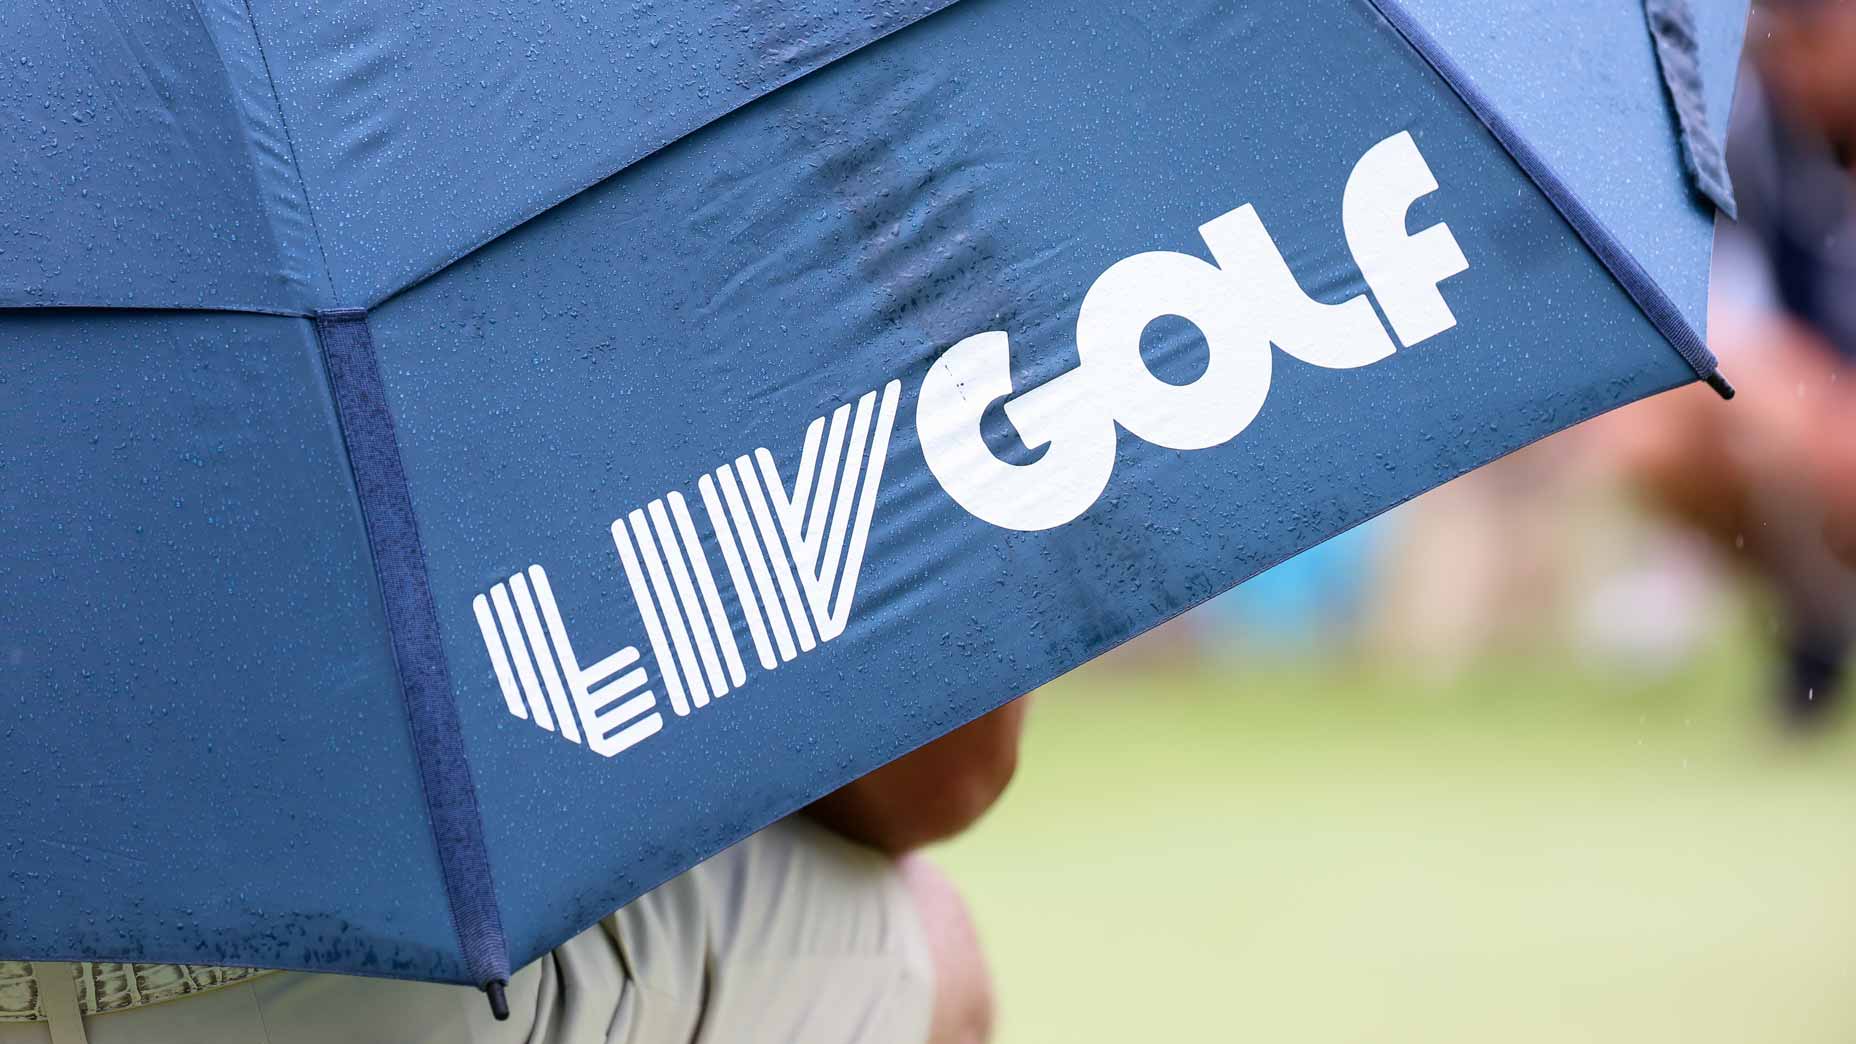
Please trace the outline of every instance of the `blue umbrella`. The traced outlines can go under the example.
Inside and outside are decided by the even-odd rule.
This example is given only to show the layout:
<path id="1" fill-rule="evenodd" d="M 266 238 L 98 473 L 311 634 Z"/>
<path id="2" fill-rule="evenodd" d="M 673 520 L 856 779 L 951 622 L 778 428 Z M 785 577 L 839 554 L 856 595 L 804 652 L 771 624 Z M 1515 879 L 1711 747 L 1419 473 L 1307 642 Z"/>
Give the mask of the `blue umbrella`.
<path id="1" fill-rule="evenodd" d="M 8 801 L 0 804 L 0 957 L 189 962 L 495 984 L 599 917 L 780 816 L 1313 544 L 1544 435 L 1646 395 L 1718 375 L 1701 337 L 1719 148 L 1745 3 L 1575 2 L 1138 0 L 564 3 L 15 0 L 0 68 L 0 679 Z"/>

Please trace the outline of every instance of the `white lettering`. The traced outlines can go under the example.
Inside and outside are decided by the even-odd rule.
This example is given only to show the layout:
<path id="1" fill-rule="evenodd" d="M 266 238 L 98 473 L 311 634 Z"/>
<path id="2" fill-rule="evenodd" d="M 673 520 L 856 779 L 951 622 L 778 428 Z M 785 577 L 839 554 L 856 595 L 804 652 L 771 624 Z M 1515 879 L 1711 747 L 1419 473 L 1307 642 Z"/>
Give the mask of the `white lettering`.
<path id="1" fill-rule="evenodd" d="M 1105 490 L 1114 466 L 1118 426 L 1152 444 L 1181 451 L 1219 446 L 1240 434 L 1261 411 L 1271 382 L 1272 344 L 1305 363 L 1328 368 L 1358 368 L 1391 356 L 1396 348 L 1363 293 L 1336 305 L 1315 301 L 1304 292 L 1252 206 L 1246 205 L 1205 223 L 1199 230 L 1216 264 L 1188 254 L 1160 251 L 1136 254 L 1113 265 L 1091 285 L 1079 309 L 1076 337 L 1080 365 L 1005 402 L 1003 411 L 1027 447 L 1046 451 L 1031 465 L 999 461 L 983 440 L 980 421 L 991 404 L 1012 394 L 1008 334 L 996 330 L 962 339 L 929 367 L 917 402 L 917 430 L 927 465 L 951 497 L 972 514 L 1002 528 L 1030 531 L 1059 527 L 1084 513 Z M 1343 230 L 1373 293 L 1407 347 L 1456 325 L 1436 283 L 1468 267 L 1447 225 L 1440 223 L 1408 237 L 1402 223 L 1412 201 L 1438 188 L 1408 132 L 1374 145 L 1354 168 L 1343 198 Z M 1205 339 L 1209 362 L 1200 377 L 1181 386 L 1158 379 L 1141 356 L 1141 336 L 1150 323 L 1167 315 L 1193 323 Z"/>

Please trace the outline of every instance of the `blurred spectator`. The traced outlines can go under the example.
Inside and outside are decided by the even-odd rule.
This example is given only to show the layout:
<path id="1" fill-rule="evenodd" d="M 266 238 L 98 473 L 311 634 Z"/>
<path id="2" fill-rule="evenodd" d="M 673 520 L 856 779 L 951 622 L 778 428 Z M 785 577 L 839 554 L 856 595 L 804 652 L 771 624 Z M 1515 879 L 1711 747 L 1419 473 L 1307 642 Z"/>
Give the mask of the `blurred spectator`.
<path id="1" fill-rule="evenodd" d="M 1856 4 L 1834 0 L 1781 0 L 1760 5 L 1750 36 L 1752 67 L 1743 78 L 1727 146 L 1741 220 L 1720 230 L 1710 340 L 1742 395 L 1727 408 L 1696 387 L 1622 414 L 1614 428 L 1618 458 L 1658 507 L 1703 531 L 1773 587 L 1787 666 L 1778 692 L 1792 722 L 1820 722 L 1844 682 L 1856 627 L 1856 364 L 1856 184 L 1849 167 L 1856 154 Z"/>

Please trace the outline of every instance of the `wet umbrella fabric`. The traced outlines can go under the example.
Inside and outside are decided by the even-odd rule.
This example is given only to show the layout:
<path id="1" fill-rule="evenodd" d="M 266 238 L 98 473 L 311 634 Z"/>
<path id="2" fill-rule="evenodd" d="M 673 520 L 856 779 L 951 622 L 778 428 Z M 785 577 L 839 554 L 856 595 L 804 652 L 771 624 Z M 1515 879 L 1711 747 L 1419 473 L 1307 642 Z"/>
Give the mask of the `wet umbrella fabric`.
<path id="1" fill-rule="evenodd" d="M 1713 210 L 1690 177 L 1674 98 L 1723 125 L 1745 5 L 1706 4 L 1660 60 L 1641 9 L 1618 3 L 1313 2 L 944 0 L 635 5 L 112 3 L 30 0 L 9 15 L 0 224 L 0 734 L 13 795 L 0 809 L 0 958 L 245 964 L 485 985 L 761 825 L 1313 544 L 1519 446 L 1620 404 L 1714 374 L 1700 344 Z"/>

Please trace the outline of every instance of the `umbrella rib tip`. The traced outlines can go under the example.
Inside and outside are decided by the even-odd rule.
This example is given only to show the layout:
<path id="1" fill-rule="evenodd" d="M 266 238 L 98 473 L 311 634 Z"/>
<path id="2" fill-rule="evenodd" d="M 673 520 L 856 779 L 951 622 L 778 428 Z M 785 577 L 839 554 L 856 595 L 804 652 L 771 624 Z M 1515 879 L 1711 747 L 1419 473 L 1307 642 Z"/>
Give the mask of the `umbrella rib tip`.
<path id="1" fill-rule="evenodd" d="M 1707 384 L 1724 400 L 1732 400 L 1737 392 L 1721 372 L 1717 369 L 1705 378 Z"/>
<path id="2" fill-rule="evenodd" d="M 498 980 L 489 981 L 482 988 L 487 996 L 493 1016 L 497 1022 L 506 1021 L 511 1016 L 506 994 L 506 980 Z"/>

